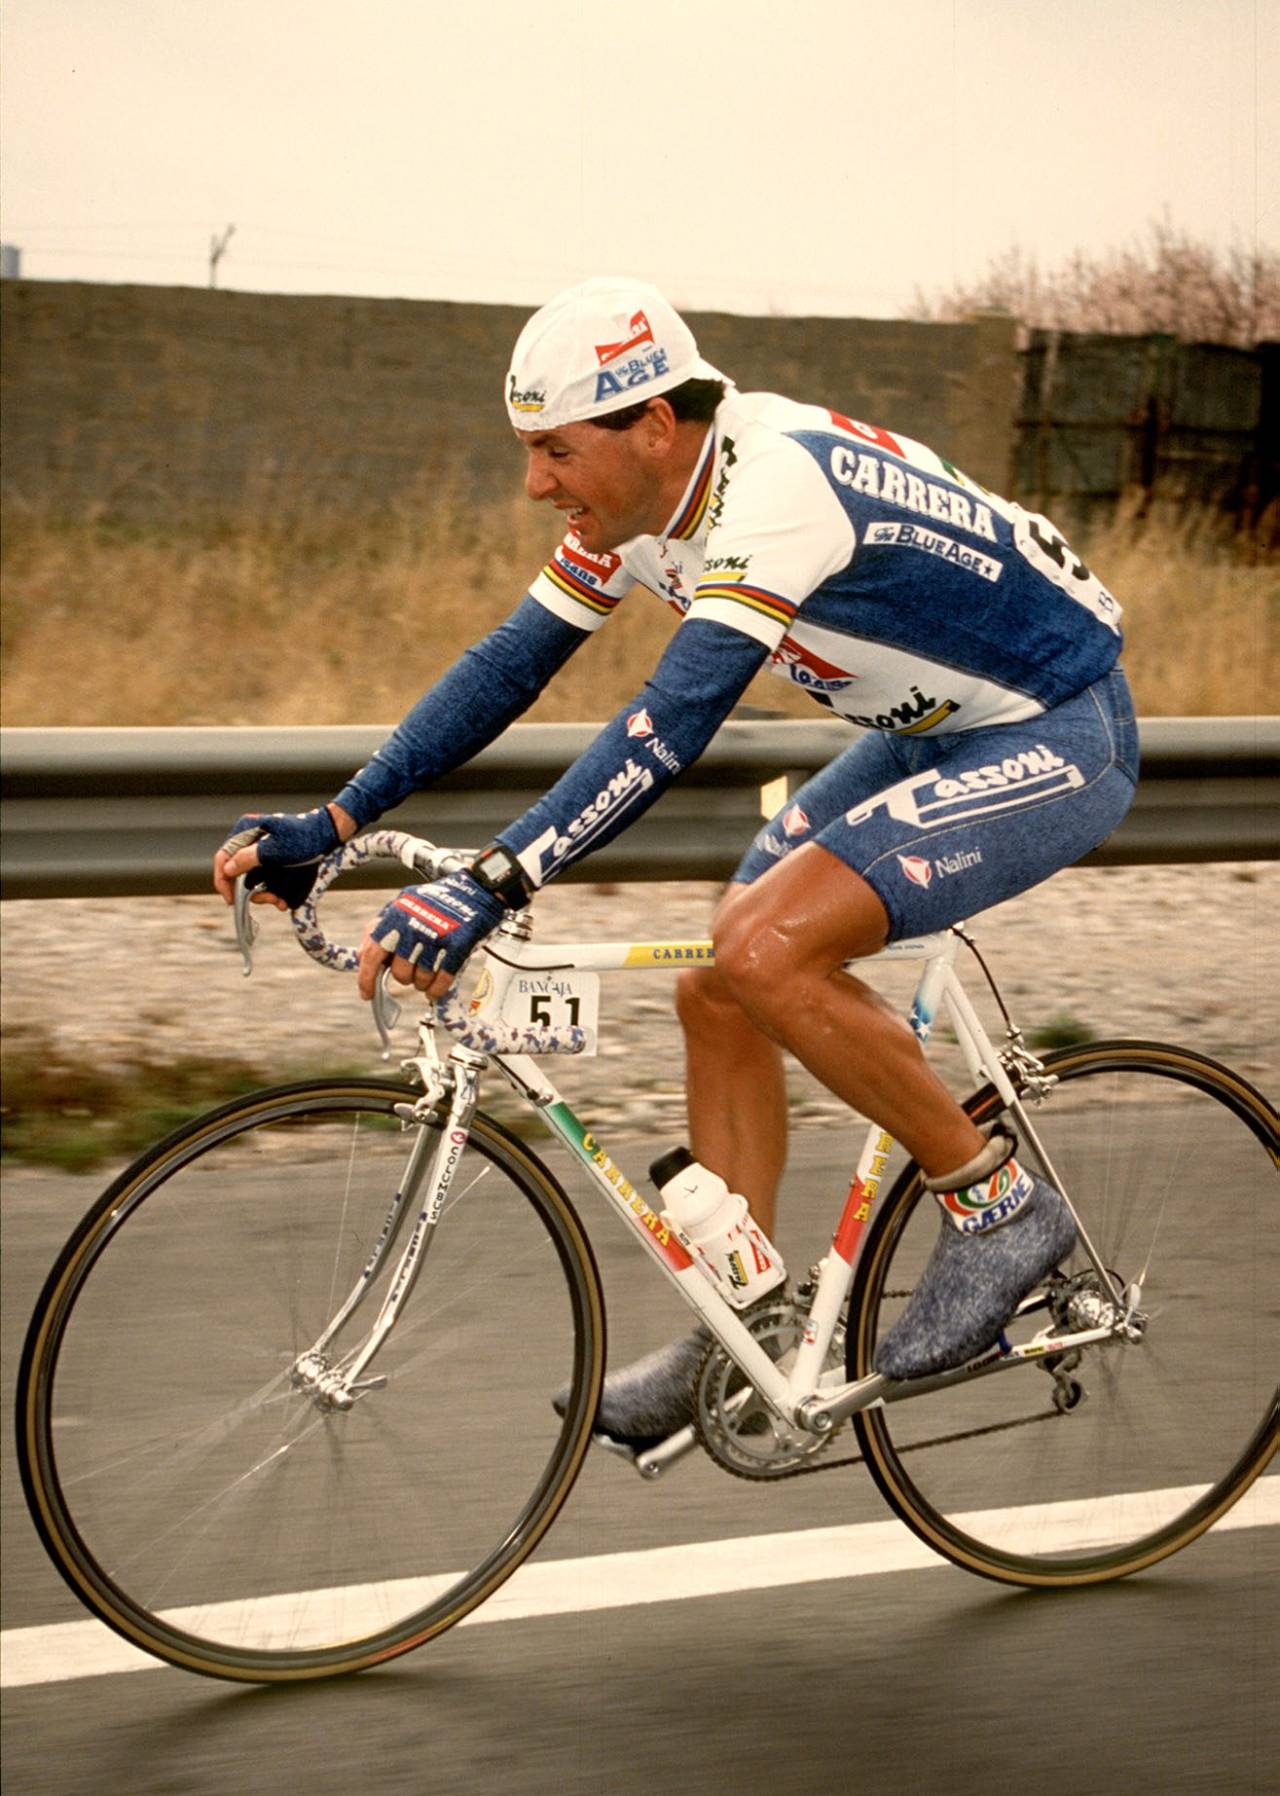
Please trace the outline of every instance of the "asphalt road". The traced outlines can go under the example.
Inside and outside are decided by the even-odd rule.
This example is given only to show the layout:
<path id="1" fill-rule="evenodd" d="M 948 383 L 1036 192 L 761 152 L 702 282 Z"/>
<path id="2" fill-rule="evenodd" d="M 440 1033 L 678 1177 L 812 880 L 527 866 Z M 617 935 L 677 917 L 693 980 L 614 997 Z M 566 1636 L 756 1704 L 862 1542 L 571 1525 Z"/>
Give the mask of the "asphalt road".
<path id="1" fill-rule="evenodd" d="M 363 1678 L 283 1691 L 231 1688 L 162 1669 L 6 1690 L 2 1743 L 7 1788 L 37 1796 L 76 1792 L 343 1792 L 367 1784 L 386 1791 L 543 1793 L 900 1791 L 1142 1787 L 1154 1791 L 1269 1791 L 1277 1788 L 1277 1529 L 1260 1527 L 1213 1534 L 1166 1564 L 1121 1584 L 1056 1597 L 1001 1591 L 948 1566 L 461 1628 L 414 1654 Z M 683 1462 L 663 1484 L 644 1485 L 620 1462 L 595 1454 L 540 1556 L 561 1558 L 728 1537 L 748 1542 L 757 1534 L 881 1518 L 886 1514 L 864 1473 L 840 1471 L 767 1490 L 729 1479 L 703 1458 Z M 5 1184 L 4 1326 L 6 1415 L 10 1412 L 17 1347 L 40 1275 L 101 1182 L 14 1173 Z M 78 1620 L 83 1613 L 47 1564 L 24 1512 L 7 1429 L 4 1444 L 4 1627 Z M 679 1325 L 672 1298 L 661 1289 L 645 1309 L 616 1283 L 621 1232 L 603 1224 L 596 1232 L 611 1300 L 614 1353 L 640 1350 Z M 792 1180 L 807 1180 L 815 1163 L 800 1153 Z"/>

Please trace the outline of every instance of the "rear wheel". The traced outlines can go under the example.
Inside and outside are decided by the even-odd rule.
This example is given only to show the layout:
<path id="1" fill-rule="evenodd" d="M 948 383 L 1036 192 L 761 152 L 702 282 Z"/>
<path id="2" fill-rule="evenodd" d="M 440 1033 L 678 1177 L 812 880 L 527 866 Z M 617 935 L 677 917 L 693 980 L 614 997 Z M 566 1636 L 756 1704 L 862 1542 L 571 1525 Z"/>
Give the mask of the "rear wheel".
<path id="1" fill-rule="evenodd" d="M 1078 1366 L 1060 1357 L 994 1371 L 854 1418 L 863 1450 L 883 1494 L 913 1530 L 949 1559 L 984 1576 L 1024 1585 L 1076 1585 L 1124 1576 L 1177 1551 L 1223 1516 L 1262 1474 L 1277 1445 L 1276 1323 L 1280 1252 L 1276 1207 L 1277 1119 L 1274 1109 L 1239 1076 L 1191 1051 L 1150 1043 L 1114 1042 L 1067 1049 L 1046 1057 L 1058 1083 L 1044 1102 L 1030 1107 L 1031 1122 L 1109 1271 L 1142 1287 L 1140 1338 L 1083 1348 Z M 850 1305 L 857 1331 L 853 1360 L 860 1376 L 871 1370 L 876 1343 L 900 1313 L 932 1246 L 940 1222 L 915 1166 L 908 1166 L 892 1190 L 863 1255 Z M 1097 1313 L 1101 1284 L 1077 1248 L 1057 1295 L 1079 1330 Z M 1242 1518 L 1280 1520 L 1280 1477 L 1259 1483 Z M 984 1128 L 1006 1115 L 990 1087 L 968 1105 Z M 1010 1339 L 1025 1342 L 1054 1319 L 1044 1309 L 1009 1328 Z"/>
<path id="2" fill-rule="evenodd" d="M 77 1229 L 46 1284 L 29 1331 L 18 1380 L 19 1454 L 35 1524 L 60 1572 L 91 1610 L 133 1643 L 192 1671 L 252 1681 L 295 1680 L 360 1669 L 415 1647 L 462 1619 L 498 1587 L 533 1549 L 569 1493 L 587 1448 L 605 1359 L 601 1288 L 589 1245 L 565 1192 L 517 1140 L 478 1114 L 454 1174 L 449 1201 L 399 1321 L 364 1376 L 386 1380 L 343 1411 L 318 1407 L 291 1374 L 360 1279 L 395 1197 L 411 1144 L 392 1110 L 419 1094 L 380 1082 L 357 1080 L 279 1088 L 227 1106 L 171 1136 L 121 1175 Z M 367 1330 L 390 1275 L 386 1267 L 334 1346 L 349 1351 Z M 565 1384 L 572 1395 L 562 1421 L 549 1400 Z"/>

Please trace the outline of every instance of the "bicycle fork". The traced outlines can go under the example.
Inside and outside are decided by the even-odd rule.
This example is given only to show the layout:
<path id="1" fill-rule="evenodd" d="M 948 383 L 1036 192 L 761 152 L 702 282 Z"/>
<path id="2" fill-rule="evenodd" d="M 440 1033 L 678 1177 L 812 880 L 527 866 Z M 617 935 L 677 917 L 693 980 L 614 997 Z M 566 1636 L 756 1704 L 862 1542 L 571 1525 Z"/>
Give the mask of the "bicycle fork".
<path id="1" fill-rule="evenodd" d="M 404 1127 L 416 1131 L 406 1167 L 374 1247 L 350 1294 L 316 1341 L 293 1363 L 291 1383 L 323 1409 L 349 1410 L 363 1393 L 386 1386 L 386 1377 L 361 1377 L 394 1327 L 424 1263 L 477 1107 L 479 1073 L 487 1057 L 457 1047 L 450 1056 L 452 1072 L 448 1113 L 438 1133 L 425 1125 L 441 1090 L 413 1103 L 393 1106 Z M 335 1364 L 329 1350 L 344 1326 L 367 1297 L 425 1183 L 427 1191 L 375 1319 L 361 1344 Z"/>

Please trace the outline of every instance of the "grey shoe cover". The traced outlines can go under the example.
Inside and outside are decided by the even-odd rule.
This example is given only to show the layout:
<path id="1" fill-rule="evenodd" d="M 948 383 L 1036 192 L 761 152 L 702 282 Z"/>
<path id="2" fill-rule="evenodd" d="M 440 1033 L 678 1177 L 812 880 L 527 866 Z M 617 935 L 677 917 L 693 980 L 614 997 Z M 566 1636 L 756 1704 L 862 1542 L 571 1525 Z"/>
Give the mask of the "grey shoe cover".
<path id="1" fill-rule="evenodd" d="M 1075 1224 L 1061 1194 L 1037 1176 L 1032 1200 L 1015 1219 L 984 1234 L 964 1235 L 943 1217 L 940 1236 L 904 1313 L 876 1346 L 874 1370 L 895 1379 L 915 1378 L 956 1368 L 994 1344 L 1019 1303 L 1071 1250 L 1076 1238 Z"/>
<path id="2" fill-rule="evenodd" d="M 637 1452 L 657 1444 L 693 1421 L 693 1382 L 712 1338 L 708 1330 L 700 1326 L 691 1335 L 657 1349 L 605 1379 L 593 1428 Z M 551 1399 L 556 1412 L 563 1416 L 568 1404 L 568 1387 Z"/>

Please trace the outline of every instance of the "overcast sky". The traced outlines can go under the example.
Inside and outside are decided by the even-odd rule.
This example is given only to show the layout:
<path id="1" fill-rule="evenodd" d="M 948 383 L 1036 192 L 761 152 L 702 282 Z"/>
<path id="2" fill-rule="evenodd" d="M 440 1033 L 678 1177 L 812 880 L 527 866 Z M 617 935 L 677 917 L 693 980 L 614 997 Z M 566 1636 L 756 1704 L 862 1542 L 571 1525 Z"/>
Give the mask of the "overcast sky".
<path id="1" fill-rule="evenodd" d="M 1158 217 L 1222 247 L 1280 243 L 1280 0 L 629 0 L 6 0 L 0 134 L 4 241 L 21 246 L 23 275 L 40 278 L 206 285 L 211 237 L 234 223 L 218 284 L 244 289 L 537 302 L 590 272 L 634 272 L 657 280 L 678 304 L 734 310 L 895 315 L 914 295 L 973 277 L 1013 244 L 1053 266 L 1078 247 L 1092 252 L 1132 242 Z"/>

